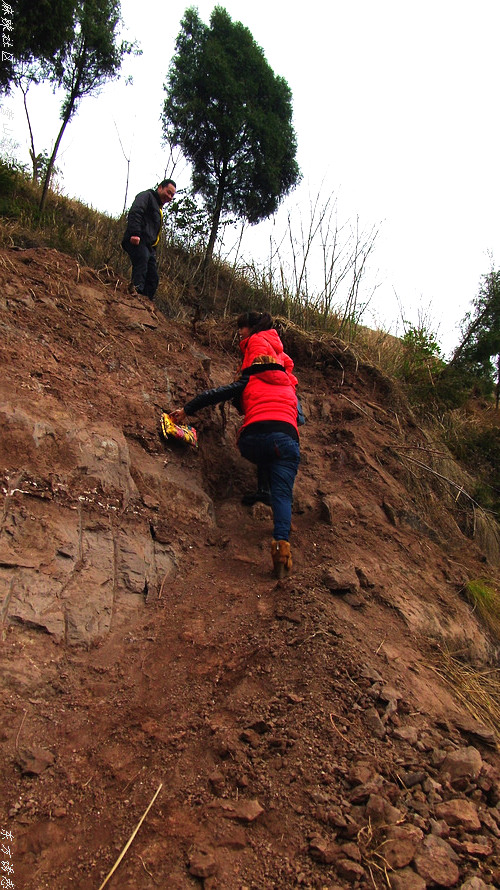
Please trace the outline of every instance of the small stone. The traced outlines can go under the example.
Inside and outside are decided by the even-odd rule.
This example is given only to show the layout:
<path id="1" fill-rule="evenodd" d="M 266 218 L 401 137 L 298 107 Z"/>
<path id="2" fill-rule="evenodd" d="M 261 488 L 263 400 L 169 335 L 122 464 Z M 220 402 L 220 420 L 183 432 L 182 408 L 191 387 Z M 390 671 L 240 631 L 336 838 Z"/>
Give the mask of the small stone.
<path id="1" fill-rule="evenodd" d="M 376 794 L 371 794 L 366 805 L 366 817 L 370 819 L 373 823 L 378 823 L 382 822 L 388 825 L 396 824 L 402 820 L 402 814 L 400 810 L 396 808 L 383 796 Z"/>
<path id="2" fill-rule="evenodd" d="M 209 782 L 211 787 L 213 791 L 216 795 L 221 795 L 223 791 L 225 783 L 223 774 L 218 770 L 214 770 L 209 777 Z"/>
<path id="3" fill-rule="evenodd" d="M 376 708 L 369 708 L 365 713 L 366 721 L 369 728 L 377 738 L 384 739 L 386 735 L 386 729 L 382 722 Z"/>
<path id="4" fill-rule="evenodd" d="M 471 717 L 459 715 L 456 715 L 453 719 L 453 721 L 459 730 L 465 735 L 472 736 L 478 739 L 484 743 L 494 748 L 496 747 L 496 737 L 494 732 L 483 724 Z"/>
<path id="5" fill-rule="evenodd" d="M 332 594 L 339 595 L 354 594 L 358 594 L 359 590 L 359 581 L 355 569 L 351 564 L 335 566 L 324 572 L 322 577 L 322 581 Z"/>
<path id="6" fill-rule="evenodd" d="M 389 521 L 396 527 L 399 525 L 399 520 L 397 516 L 397 512 L 391 503 L 384 499 L 382 503 L 382 507 Z"/>
<path id="7" fill-rule="evenodd" d="M 232 830 L 222 835 L 218 841 L 218 846 L 222 846 L 228 849 L 237 850 L 244 849 L 247 845 L 247 840 L 244 828 L 239 826 L 232 826 Z"/>
<path id="8" fill-rule="evenodd" d="M 411 788 L 418 784 L 423 784 L 426 778 L 426 774 L 422 771 L 414 772 L 406 772 L 402 771 L 398 774 L 405 788 Z"/>
<path id="9" fill-rule="evenodd" d="M 438 804 L 435 809 L 436 816 L 440 819 L 442 819 L 450 826 L 459 825 L 467 831 L 477 831 L 481 829 L 481 824 L 475 805 L 469 801 L 464 799 L 454 799 Z"/>
<path id="10" fill-rule="evenodd" d="M 348 881 L 353 882 L 361 880 L 365 875 L 365 870 L 360 864 L 349 859 L 340 859 L 336 861 L 335 866 L 337 871 L 340 876 Z"/>
<path id="11" fill-rule="evenodd" d="M 410 864 L 413 859 L 417 849 L 423 838 L 423 832 L 415 826 L 409 825 L 397 825 L 391 827 L 387 833 L 387 839 L 383 844 L 380 851 L 391 868 L 396 869 L 401 869 Z"/>
<path id="12" fill-rule="evenodd" d="M 481 771 L 483 763 L 480 753 L 476 748 L 471 746 L 466 748 L 461 748 L 457 750 L 448 752 L 441 765 L 440 773 L 448 773 L 452 784 L 458 780 L 465 778 L 473 780 L 477 779 Z"/>
<path id="13" fill-rule="evenodd" d="M 362 857 L 358 845 L 352 842 L 347 842 L 349 843 L 342 844 L 340 850 L 342 855 L 357 862 L 361 862 Z"/>
<path id="14" fill-rule="evenodd" d="M 343 601 L 353 609 L 359 609 L 363 608 L 366 604 L 364 598 L 359 594 L 352 593 L 348 593 L 343 597 Z"/>
<path id="15" fill-rule="evenodd" d="M 142 498 L 145 506 L 153 510 L 158 510 L 160 506 L 158 500 L 146 494 Z"/>
<path id="16" fill-rule="evenodd" d="M 490 839 L 484 837 L 481 841 L 477 840 L 476 842 L 466 840 L 462 842 L 450 839 L 450 843 L 455 851 L 460 854 L 464 854 L 470 857 L 478 857 L 478 858 L 490 856 L 493 852 L 493 844 Z"/>
<path id="17" fill-rule="evenodd" d="M 372 682 L 382 682 L 383 678 L 377 670 L 370 665 L 365 664 L 361 672 L 361 677 L 369 680 Z"/>
<path id="18" fill-rule="evenodd" d="M 400 700 L 402 697 L 401 693 L 393 687 L 388 684 L 385 684 L 381 686 L 379 695 L 380 699 L 385 702 L 396 701 Z"/>
<path id="19" fill-rule="evenodd" d="M 486 884 L 480 877 L 474 876 L 469 878 L 460 886 L 460 890 L 491 890 L 491 884 Z"/>
<path id="20" fill-rule="evenodd" d="M 443 887 L 453 887 L 459 881 L 459 871 L 457 865 L 451 859 L 444 849 L 436 846 L 426 849 L 415 856 L 414 863 L 418 873 L 425 881 L 435 883 Z"/>
<path id="21" fill-rule="evenodd" d="M 320 512 L 321 519 L 333 526 L 340 521 L 346 522 L 351 518 L 356 518 L 356 512 L 352 504 L 346 498 L 342 498 L 334 495 L 324 496 L 321 501 Z"/>
<path id="22" fill-rule="evenodd" d="M 52 813 L 55 818 L 62 818 L 66 816 L 67 812 L 66 808 L 61 806 L 58 806 L 54 808 L 53 813 Z"/>
<path id="23" fill-rule="evenodd" d="M 340 849 L 337 844 L 319 834 L 313 834 L 309 840 L 309 853 L 313 859 L 324 864 L 330 864 L 334 862 L 339 855 Z"/>
<path id="24" fill-rule="evenodd" d="M 360 761 L 352 766 L 351 767 L 348 774 L 348 779 L 351 784 L 355 786 L 361 785 L 365 785 L 372 782 L 382 783 L 382 779 L 370 762 Z"/>
<path id="25" fill-rule="evenodd" d="M 432 833 L 439 837 L 445 838 L 449 837 L 450 829 L 447 823 L 443 820 L 437 820 L 431 819 L 430 824 Z"/>
<path id="26" fill-rule="evenodd" d="M 48 767 L 53 765 L 55 758 L 51 752 L 45 749 L 35 746 L 29 749 L 24 749 L 18 752 L 17 761 L 23 775 L 29 775 L 34 776 L 39 775 Z"/>
<path id="27" fill-rule="evenodd" d="M 454 862 L 459 862 L 459 857 L 449 841 L 436 835 L 429 834 L 425 838 L 422 845 L 425 850 L 432 850 L 437 848 L 443 850 L 450 859 Z"/>
<path id="28" fill-rule="evenodd" d="M 250 729 L 244 729 L 240 735 L 240 739 L 255 749 L 259 747 L 261 741 L 259 736 L 254 730 Z"/>
<path id="29" fill-rule="evenodd" d="M 393 730 L 393 734 L 394 738 L 401 740 L 406 741 L 411 745 L 416 745 L 418 738 L 418 731 L 413 727 L 407 727 L 399 727 Z"/>
<path id="30" fill-rule="evenodd" d="M 481 820 L 482 822 L 496 838 L 500 838 L 500 829 L 495 818 L 493 814 L 499 811 L 495 811 L 495 809 L 490 809 L 481 813 Z M 500 812 L 498 815 L 500 816 Z"/>
<path id="31" fill-rule="evenodd" d="M 221 801 L 217 803 L 223 810 L 226 817 L 240 820 L 244 822 L 254 822 L 265 810 L 256 799 L 250 800 L 246 800 L 242 799 L 237 801 Z"/>
<path id="32" fill-rule="evenodd" d="M 380 784 L 377 782 L 371 782 L 367 784 L 358 786 L 353 790 L 349 796 L 350 803 L 354 805 L 359 805 L 367 802 L 371 795 L 376 794 L 380 789 Z"/>
<path id="33" fill-rule="evenodd" d="M 362 589 L 367 589 L 372 588 L 376 585 L 368 577 L 365 572 L 363 568 L 356 566 L 355 570 L 359 580 L 360 585 Z"/>
<path id="34" fill-rule="evenodd" d="M 189 859 L 189 872 L 194 876 L 200 878 L 207 878 L 215 874 L 217 870 L 217 865 L 212 851 L 203 849 L 196 849 L 191 852 Z"/>
<path id="35" fill-rule="evenodd" d="M 417 874 L 410 868 L 405 868 L 390 874 L 390 878 L 392 890 L 425 890 L 427 885 L 425 880 Z"/>

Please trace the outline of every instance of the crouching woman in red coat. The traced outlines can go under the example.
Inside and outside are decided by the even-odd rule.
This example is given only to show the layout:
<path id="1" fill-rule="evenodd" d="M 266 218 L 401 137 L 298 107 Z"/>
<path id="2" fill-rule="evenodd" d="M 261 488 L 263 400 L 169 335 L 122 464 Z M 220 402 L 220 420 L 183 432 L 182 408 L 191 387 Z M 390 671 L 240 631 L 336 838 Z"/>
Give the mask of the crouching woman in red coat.
<path id="1" fill-rule="evenodd" d="M 230 400 L 235 401 L 244 418 L 238 434 L 238 445 L 241 455 L 268 473 L 274 524 L 274 534 L 271 547 L 274 572 L 277 578 L 283 578 L 293 566 L 289 540 L 291 523 L 293 488 L 300 460 L 299 438 L 297 424 L 297 398 L 295 390 L 296 379 L 291 372 L 289 357 L 285 354 L 277 333 L 268 329 L 261 338 L 262 331 L 252 332 L 251 327 L 239 327 L 241 348 L 244 356 L 240 380 L 228 385 L 205 391 L 196 396 L 181 409 L 170 413 L 176 422 L 182 423 L 202 408 Z M 258 351 L 261 345 L 266 352 Z M 250 318 L 258 313 L 249 313 Z"/>

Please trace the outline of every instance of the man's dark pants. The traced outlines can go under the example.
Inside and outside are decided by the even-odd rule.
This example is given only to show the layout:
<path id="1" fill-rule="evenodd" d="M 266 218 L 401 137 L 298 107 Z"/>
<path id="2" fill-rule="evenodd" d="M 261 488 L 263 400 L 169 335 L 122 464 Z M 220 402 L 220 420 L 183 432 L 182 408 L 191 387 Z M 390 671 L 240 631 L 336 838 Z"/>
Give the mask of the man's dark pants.
<path id="1" fill-rule="evenodd" d="M 138 292 L 151 299 L 153 299 L 157 289 L 159 281 L 156 260 L 156 252 L 155 248 L 149 247 L 141 242 L 137 245 L 122 242 L 122 247 L 128 254 L 132 263 L 132 283 Z"/>

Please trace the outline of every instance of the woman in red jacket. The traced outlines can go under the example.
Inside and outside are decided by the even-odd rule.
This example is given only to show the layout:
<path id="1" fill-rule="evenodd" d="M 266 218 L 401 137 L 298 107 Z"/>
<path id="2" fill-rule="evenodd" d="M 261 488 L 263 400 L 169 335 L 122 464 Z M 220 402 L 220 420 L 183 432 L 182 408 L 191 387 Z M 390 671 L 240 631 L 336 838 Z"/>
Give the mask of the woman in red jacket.
<path id="1" fill-rule="evenodd" d="M 294 363 L 284 352 L 280 338 L 272 326 L 271 316 L 267 313 L 248 312 L 239 317 L 237 322 L 243 359 L 240 379 L 234 383 L 203 392 L 186 404 L 184 408 L 170 413 L 177 422 L 185 422 L 188 416 L 207 406 L 233 399 L 245 417 L 238 433 L 238 446 L 241 454 L 268 474 L 274 523 L 274 533 L 271 550 L 275 575 L 280 579 L 293 567 L 289 541 L 294 483 L 300 460 L 299 438 L 297 426 L 297 399 L 295 388 L 297 381 L 292 372 Z"/>

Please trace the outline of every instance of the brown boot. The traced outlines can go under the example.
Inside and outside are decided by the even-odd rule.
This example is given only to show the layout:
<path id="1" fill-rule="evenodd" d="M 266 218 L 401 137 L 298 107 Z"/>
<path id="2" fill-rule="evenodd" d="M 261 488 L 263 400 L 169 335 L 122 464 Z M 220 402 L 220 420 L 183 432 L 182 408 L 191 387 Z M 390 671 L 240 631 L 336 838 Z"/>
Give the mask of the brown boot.
<path id="1" fill-rule="evenodd" d="M 282 540 L 279 541 L 273 540 L 271 546 L 271 551 L 274 569 L 274 575 L 279 579 L 283 579 L 287 573 L 292 569 L 292 559 L 289 542 Z"/>

